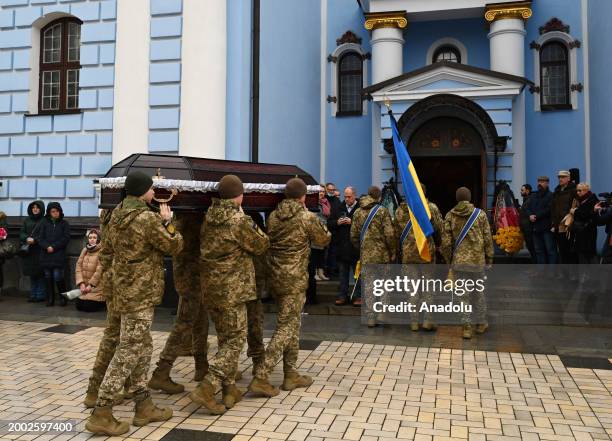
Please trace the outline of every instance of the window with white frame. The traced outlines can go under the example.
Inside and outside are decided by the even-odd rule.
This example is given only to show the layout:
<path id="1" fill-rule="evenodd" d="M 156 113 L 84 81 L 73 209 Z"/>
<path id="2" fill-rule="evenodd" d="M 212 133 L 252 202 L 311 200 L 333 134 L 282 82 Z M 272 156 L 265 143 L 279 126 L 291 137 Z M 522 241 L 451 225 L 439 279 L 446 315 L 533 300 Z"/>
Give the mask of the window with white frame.
<path id="1" fill-rule="evenodd" d="M 466 46 L 455 38 L 446 37 L 438 40 L 431 44 L 427 52 L 425 61 L 427 65 L 443 61 L 460 63 L 461 64 L 468 64 L 468 55 Z"/>

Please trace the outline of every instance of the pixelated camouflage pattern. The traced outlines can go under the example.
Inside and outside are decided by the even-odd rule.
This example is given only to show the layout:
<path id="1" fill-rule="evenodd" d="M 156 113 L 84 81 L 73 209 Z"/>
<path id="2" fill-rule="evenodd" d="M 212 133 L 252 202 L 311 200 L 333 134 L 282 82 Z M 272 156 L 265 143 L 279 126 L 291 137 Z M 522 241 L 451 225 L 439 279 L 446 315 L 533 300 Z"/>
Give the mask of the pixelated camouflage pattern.
<path id="1" fill-rule="evenodd" d="M 112 295 L 112 268 L 107 268 L 102 271 L 101 283 L 102 291 L 106 304 L 107 310 L 111 310 L 113 308 Z M 100 231 L 103 238 L 107 231 L 107 227 L 111 219 L 112 213 L 113 210 L 106 209 L 102 209 L 99 216 L 100 222 Z M 101 246 L 103 245 L 101 242 Z"/>
<path id="2" fill-rule="evenodd" d="M 439 209 L 434 203 L 428 201 L 429 208 L 431 215 L 431 222 L 434 230 L 434 234 L 428 238 L 429 251 L 432 258 L 432 262 L 427 262 L 421 259 L 419 251 L 417 246 L 413 227 L 409 232 L 402 246 L 399 242 L 402 232 L 410 219 L 408 206 L 406 202 L 402 202 L 396 211 L 395 216 L 395 222 L 396 236 L 398 239 L 398 247 L 401 246 L 401 263 L 406 264 L 435 263 L 435 258 L 436 244 L 441 244 L 441 234 L 443 227 L 443 219 Z"/>
<path id="3" fill-rule="evenodd" d="M 154 314 L 154 308 L 150 308 L 122 314 L 119 343 L 109 365 L 99 390 L 97 406 L 108 406 L 113 404 L 113 398 L 122 391 L 128 377 L 132 378 L 129 392 L 143 396 L 147 391 L 148 375 L 153 347 L 150 330 Z"/>
<path id="4" fill-rule="evenodd" d="M 122 313 L 149 309 L 161 303 L 164 291 L 164 268 L 163 259 L 165 254 L 176 255 L 183 249 L 183 239 L 180 233 L 171 234 L 163 225 L 161 216 L 143 201 L 133 196 L 127 196 L 119 207 L 114 209 L 104 238 L 99 258 L 104 270 L 112 267 L 112 280 L 111 285 L 114 308 Z"/>
<path id="5" fill-rule="evenodd" d="M 97 392 L 101 384 L 111 360 L 119 343 L 121 320 L 121 315 L 117 312 L 107 305 L 106 327 L 105 327 L 102 338 L 100 341 L 96 357 L 91 375 L 89 379 L 88 392 Z"/>
<path id="6" fill-rule="evenodd" d="M 263 337 L 264 315 L 264 309 L 261 300 L 258 298 L 246 303 L 247 313 L 247 356 L 255 360 L 260 359 L 264 356 L 265 349 Z"/>
<path id="7" fill-rule="evenodd" d="M 294 294 L 281 296 L 277 298 L 278 310 L 277 314 L 276 329 L 271 339 L 266 348 L 264 362 L 255 368 L 255 377 L 266 380 L 274 368 L 281 358 L 283 359 L 283 369 L 285 373 L 296 371 L 299 349 L 299 339 L 301 323 L 301 313 L 305 300 L 305 292 L 299 294 Z"/>
<path id="8" fill-rule="evenodd" d="M 242 208 L 231 200 L 220 200 L 213 197 L 213 202 L 206 215 L 200 234 L 200 275 L 202 279 L 202 288 L 205 301 L 210 308 L 224 308 L 256 299 L 256 288 L 253 255 L 263 254 L 269 247 L 269 238 L 255 223 L 252 218 L 243 213 Z"/>
<path id="9" fill-rule="evenodd" d="M 469 294 L 465 294 L 459 298 L 461 304 L 464 305 L 464 310 L 461 314 L 461 320 L 462 324 L 488 324 L 487 316 L 486 289 L 482 292 L 474 291 Z M 453 276 L 455 279 L 474 280 L 485 278 L 485 272 L 461 271 L 453 271 Z M 465 306 L 472 305 L 473 313 L 467 312 Z"/>
<path id="10" fill-rule="evenodd" d="M 215 386 L 234 384 L 239 358 L 247 338 L 247 305 L 243 302 L 229 306 L 215 307 L 210 307 L 209 312 L 210 316 L 215 326 L 218 343 L 218 351 L 209 361 L 209 372 L 204 378 Z"/>
<path id="11" fill-rule="evenodd" d="M 362 268 L 367 264 L 383 264 L 392 263 L 396 257 L 397 247 L 397 242 L 394 225 L 388 210 L 384 207 L 380 208 L 372 220 L 365 236 L 363 244 L 360 244 L 360 234 L 364 224 L 371 210 L 377 203 L 371 196 L 365 196 L 360 199 L 360 206 L 356 211 L 353 217 L 350 234 L 352 245 L 360 250 L 360 260 Z"/>
<path id="12" fill-rule="evenodd" d="M 481 211 L 475 222 L 463 241 L 455 251 L 455 242 L 474 209 L 474 205 L 466 201 L 460 201 L 452 210 L 448 212 L 445 218 L 442 236 L 441 252 L 446 262 L 466 269 L 472 265 L 477 267 L 493 263 L 494 250 L 490 226 L 485 212 Z"/>
<path id="13" fill-rule="evenodd" d="M 300 201 L 295 199 L 286 199 L 281 201 L 275 210 L 270 214 L 267 225 L 270 244 L 268 255 L 269 288 L 275 296 L 305 292 L 308 285 L 308 266 L 311 245 L 322 247 L 327 246 L 331 239 L 331 234 L 326 227 L 314 213 L 308 211 Z"/>
<path id="14" fill-rule="evenodd" d="M 205 303 L 203 302 L 199 276 L 200 232 L 203 216 L 199 214 L 178 213 L 174 223 L 177 230 L 183 237 L 184 246 L 181 252 L 173 258 L 173 267 L 174 285 L 179 297 L 179 303 L 174 325 L 159 358 L 172 363 L 180 356 L 195 355 L 205 355 L 208 351 L 207 339 L 208 335 L 208 311 Z"/>

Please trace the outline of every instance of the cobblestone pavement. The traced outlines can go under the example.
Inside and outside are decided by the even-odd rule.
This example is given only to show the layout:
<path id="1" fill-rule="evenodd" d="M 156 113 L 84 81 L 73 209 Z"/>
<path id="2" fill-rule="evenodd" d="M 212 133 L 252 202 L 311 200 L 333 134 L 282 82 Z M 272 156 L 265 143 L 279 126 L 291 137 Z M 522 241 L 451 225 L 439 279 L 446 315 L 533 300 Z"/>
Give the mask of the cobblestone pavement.
<path id="1" fill-rule="evenodd" d="M 400 346 L 351 342 L 323 341 L 299 352 L 301 371 L 313 375 L 315 382 L 309 389 L 284 392 L 272 399 L 247 397 L 223 416 L 211 416 L 191 403 L 187 395 L 194 387 L 192 358 L 179 358 L 173 371 L 174 379 L 187 385 L 185 393 L 171 396 L 154 392 L 154 400 L 173 409 L 175 414 L 170 421 L 133 429 L 124 439 L 169 440 L 239 440 L 413 440 L 612 440 L 612 369 L 567 368 L 558 356 L 554 355 Z M 8 321 L 0 321 L 0 420 L 72 420 L 78 423 L 76 432 L 53 435 L 0 433 L 0 440 L 83 440 L 92 437 L 82 430 L 89 412 L 81 405 L 102 330 L 98 327 L 58 329 L 73 333 L 50 332 L 51 323 Z M 245 376 L 238 384 L 244 390 L 251 378 L 250 362 L 243 354 L 239 365 Z M 117 418 L 132 419 L 133 402 L 115 407 Z M 166 332 L 154 331 L 155 359 L 167 336 Z M 277 385 L 282 381 L 282 368 L 278 366 L 270 380 Z M 216 351 L 216 337 L 210 337 L 211 351 Z"/>

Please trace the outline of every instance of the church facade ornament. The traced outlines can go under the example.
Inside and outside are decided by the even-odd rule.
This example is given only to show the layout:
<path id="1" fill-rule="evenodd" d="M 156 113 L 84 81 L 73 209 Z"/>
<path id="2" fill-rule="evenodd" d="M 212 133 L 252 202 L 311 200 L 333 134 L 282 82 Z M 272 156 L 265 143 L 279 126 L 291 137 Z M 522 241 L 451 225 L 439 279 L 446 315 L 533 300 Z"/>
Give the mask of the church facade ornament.
<path id="1" fill-rule="evenodd" d="M 381 28 L 391 28 L 404 29 L 408 26 L 407 15 L 406 11 L 393 11 L 389 12 L 383 12 L 365 13 L 365 29 L 370 31 Z"/>
<path id="2" fill-rule="evenodd" d="M 488 4 L 485 10 L 485 18 L 488 22 L 492 22 L 503 19 L 520 19 L 527 20 L 532 16 L 531 1 L 525 1 L 523 2 Z"/>

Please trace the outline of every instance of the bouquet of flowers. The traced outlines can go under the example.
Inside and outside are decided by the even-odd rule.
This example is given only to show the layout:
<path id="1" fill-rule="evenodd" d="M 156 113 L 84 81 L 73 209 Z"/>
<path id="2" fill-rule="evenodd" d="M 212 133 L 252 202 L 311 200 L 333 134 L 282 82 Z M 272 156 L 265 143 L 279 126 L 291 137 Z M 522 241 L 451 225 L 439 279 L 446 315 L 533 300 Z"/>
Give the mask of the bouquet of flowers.
<path id="1" fill-rule="evenodd" d="M 513 254 L 519 251 L 523 246 L 523 236 L 519 227 L 519 213 L 514 203 L 514 196 L 512 191 L 506 182 L 501 181 L 495 190 L 493 213 L 493 221 L 494 233 L 493 238 L 499 247 L 508 254 Z"/>

